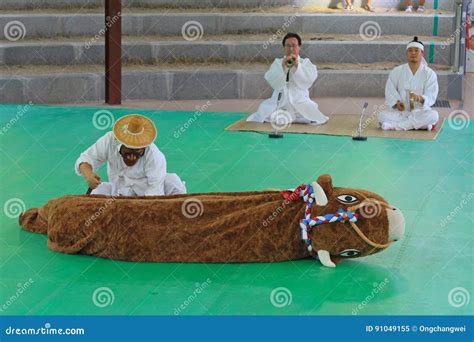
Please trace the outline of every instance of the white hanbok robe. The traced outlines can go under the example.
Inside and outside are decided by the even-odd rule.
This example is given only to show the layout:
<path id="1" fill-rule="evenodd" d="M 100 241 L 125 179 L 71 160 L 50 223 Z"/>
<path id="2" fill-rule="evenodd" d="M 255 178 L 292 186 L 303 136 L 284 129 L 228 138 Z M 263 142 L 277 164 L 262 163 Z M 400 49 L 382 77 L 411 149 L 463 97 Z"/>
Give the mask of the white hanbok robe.
<path id="1" fill-rule="evenodd" d="M 78 166 L 82 163 L 85 162 L 91 165 L 94 173 L 102 164 L 107 163 L 107 173 L 109 182 L 103 182 L 90 194 L 99 194 L 115 196 L 153 196 L 168 195 L 186 193 L 185 185 L 176 174 L 167 174 L 166 169 L 166 158 L 154 143 L 146 148 L 143 156 L 138 160 L 136 164 L 130 167 L 125 164 L 122 157 L 119 153 L 120 148 L 122 144 L 115 138 L 113 132 L 108 132 L 79 156 L 75 164 L 75 171 L 77 175 L 82 176 Z"/>
<path id="2" fill-rule="evenodd" d="M 290 117 L 285 119 L 289 122 L 319 124 L 324 124 L 330 119 L 320 112 L 317 104 L 309 98 L 309 89 L 318 77 L 317 68 L 309 59 L 298 57 L 298 66 L 290 69 L 289 78 L 289 82 L 286 82 L 287 74 L 283 69 L 282 64 L 283 58 L 276 58 L 265 75 L 265 79 L 274 90 L 271 98 L 266 100 L 261 103 L 257 111 L 248 117 L 246 121 L 261 122 L 270 122 L 275 121 L 275 116 L 277 112 Z M 278 101 L 279 92 L 282 94 L 280 100 Z M 278 103 L 278 112 L 277 109 L 277 101 Z"/>
<path id="3" fill-rule="evenodd" d="M 407 63 L 394 68 L 390 73 L 386 84 L 385 93 L 386 103 L 389 108 L 379 114 L 379 120 L 380 124 L 387 123 L 393 128 L 397 130 L 427 129 L 429 125 L 434 125 L 438 122 L 439 116 L 437 111 L 431 109 L 437 98 L 439 89 L 436 73 L 423 62 L 414 75 Z M 424 98 L 424 105 L 415 102 L 414 110 L 410 112 L 409 95 L 409 90 Z M 400 100 L 405 106 L 405 111 L 402 112 L 392 107 Z"/>

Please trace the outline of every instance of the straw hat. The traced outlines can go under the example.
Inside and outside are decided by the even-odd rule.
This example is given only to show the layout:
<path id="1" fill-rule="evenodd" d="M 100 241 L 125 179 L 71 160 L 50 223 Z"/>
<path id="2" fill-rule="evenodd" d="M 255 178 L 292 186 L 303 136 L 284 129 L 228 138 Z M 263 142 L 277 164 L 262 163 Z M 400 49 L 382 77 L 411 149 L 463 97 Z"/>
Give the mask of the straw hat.
<path id="1" fill-rule="evenodd" d="M 121 117 L 114 124 L 113 130 L 115 138 L 126 147 L 136 149 L 146 147 L 153 143 L 157 135 L 157 130 L 153 122 L 148 118 L 139 114 L 132 114 Z"/>

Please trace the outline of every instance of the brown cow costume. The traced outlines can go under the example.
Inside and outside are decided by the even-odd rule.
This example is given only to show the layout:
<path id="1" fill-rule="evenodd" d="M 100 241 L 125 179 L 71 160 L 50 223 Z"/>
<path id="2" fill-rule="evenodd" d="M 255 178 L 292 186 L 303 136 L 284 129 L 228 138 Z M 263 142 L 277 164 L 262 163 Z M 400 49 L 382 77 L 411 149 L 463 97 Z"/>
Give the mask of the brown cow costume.
<path id="1" fill-rule="evenodd" d="M 22 214 L 19 220 L 22 227 L 28 231 L 48 234 L 48 248 L 60 252 L 73 254 L 78 253 L 120 260 L 158 262 L 208 262 L 212 263 L 271 262 L 305 258 L 308 254 L 307 247 L 301 236 L 300 221 L 304 219 L 306 204 L 296 192 L 285 199 L 280 191 L 254 191 L 231 193 L 203 193 L 156 197 L 108 197 L 100 195 L 89 196 L 85 195 L 67 196 L 51 200 L 41 208 L 33 208 Z M 404 219 L 399 209 L 391 206 L 380 196 L 365 190 L 333 187 L 331 176 L 322 174 L 313 184 L 315 204 L 312 209 L 312 216 L 338 213 L 339 209 L 350 210 L 358 215 L 357 222 L 341 222 L 325 223 L 313 227 L 309 234 L 314 253 L 325 266 L 334 267 L 333 260 L 343 257 L 357 257 L 376 253 L 400 238 L 404 232 Z"/>

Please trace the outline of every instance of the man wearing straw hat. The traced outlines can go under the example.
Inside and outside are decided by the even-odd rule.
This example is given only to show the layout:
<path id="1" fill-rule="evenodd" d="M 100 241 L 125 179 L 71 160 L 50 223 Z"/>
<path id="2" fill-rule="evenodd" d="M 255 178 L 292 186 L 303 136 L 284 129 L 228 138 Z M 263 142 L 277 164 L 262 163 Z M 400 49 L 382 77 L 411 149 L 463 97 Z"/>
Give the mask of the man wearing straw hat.
<path id="1" fill-rule="evenodd" d="M 112 131 L 107 133 L 80 155 L 75 164 L 75 171 L 79 176 L 83 176 L 88 184 L 92 194 L 98 194 L 116 196 L 153 196 L 179 194 L 186 193 L 185 185 L 176 174 L 167 174 L 166 169 L 166 160 L 163 154 L 153 142 L 157 135 L 157 130 L 153 122 L 145 116 L 134 114 L 119 118 L 115 123 Z M 101 182 L 100 176 L 96 172 L 99 167 L 107 162 L 107 171 L 109 182 Z"/>
<path id="2" fill-rule="evenodd" d="M 424 46 L 422 42 L 418 41 L 418 37 L 414 37 L 414 40 L 409 43 L 406 48 L 408 63 L 398 66 L 390 72 L 386 85 L 385 92 L 386 102 L 389 108 L 379 114 L 379 121 L 383 130 L 414 130 L 421 129 L 431 131 L 435 126 L 439 118 L 438 112 L 431 108 L 437 99 L 439 87 L 436 74 L 432 69 L 428 67 L 427 63 L 423 56 Z"/>

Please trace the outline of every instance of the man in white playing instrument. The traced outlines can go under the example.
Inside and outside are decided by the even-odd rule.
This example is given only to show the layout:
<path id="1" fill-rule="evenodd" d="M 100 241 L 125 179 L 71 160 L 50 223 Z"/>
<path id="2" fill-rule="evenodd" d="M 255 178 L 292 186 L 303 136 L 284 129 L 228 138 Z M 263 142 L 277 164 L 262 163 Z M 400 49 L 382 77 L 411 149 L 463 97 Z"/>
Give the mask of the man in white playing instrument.
<path id="1" fill-rule="evenodd" d="M 439 89 L 436 73 L 428 66 L 423 56 L 424 46 L 422 42 L 418 41 L 418 37 L 414 37 L 414 40 L 409 43 L 406 48 L 408 63 L 398 66 L 390 72 L 386 85 L 385 92 L 386 103 L 389 108 L 379 114 L 379 121 L 383 130 L 415 130 L 422 129 L 430 131 L 434 128 L 439 118 L 438 112 L 430 108 L 436 101 Z"/>
<path id="2" fill-rule="evenodd" d="M 259 106 L 258 111 L 247 118 L 247 121 L 260 122 L 275 122 L 315 124 L 317 125 L 326 123 L 329 118 L 320 112 L 317 104 L 309 98 L 309 89 L 318 77 L 316 66 L 307 58 L 301 58 L 299 54 L 301 43 L 301 39 L 299 35 L 295 33 L 287 33 L 283 39 L 284 54 L 284 58 L 276 58 L 265 75 L 265 79 L 274 90 L 271 98 L 266 100 Z"/>

